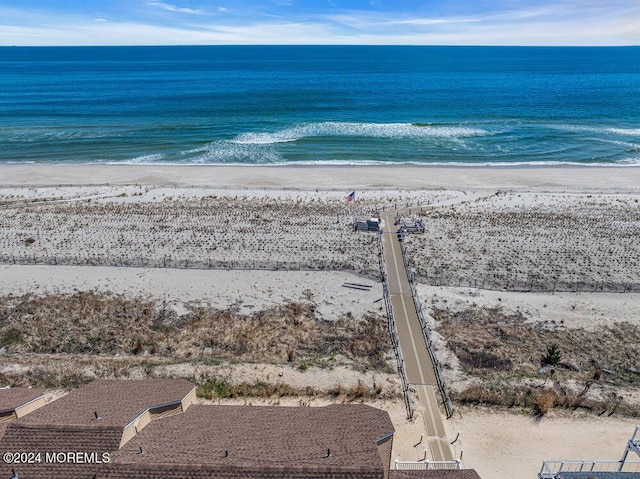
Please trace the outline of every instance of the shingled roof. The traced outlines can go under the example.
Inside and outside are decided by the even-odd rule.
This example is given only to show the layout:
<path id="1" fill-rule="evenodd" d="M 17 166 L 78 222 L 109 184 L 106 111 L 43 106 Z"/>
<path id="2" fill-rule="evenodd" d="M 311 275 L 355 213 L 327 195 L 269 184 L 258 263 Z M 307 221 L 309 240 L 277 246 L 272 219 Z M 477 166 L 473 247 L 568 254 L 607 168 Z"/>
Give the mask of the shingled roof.
<path id="1" fill-rule="evenodd" d="M 44 460 L 47 453 L 96 453 L 97 457 L 114 452 L 120 447 L 126 426 L 150 409 L 158 408 L 171 403 L 178 403 L 194 389 L 194 384 L 184 380 L 162 379 L 139 381 L 115 381 L 103 380 L 95 381 L 56 400 L 8 425 L 0 442 L 0 450 L 11 452 L 33 452 L 41 454 L 40 463 L 22 464 L 0 464 L 0 477 L 11 477 L 11 469 L 15 470 L 21 479 L 49 479 L 53 478 L 78 479 L 92 479 L 102 466 L 99 462 L 77 463 L 67 460 L 57 465 Z"/>
<path id="2" fill-rule="evenodd" d="M 340 468 L 329 469 L 284 467 L 276 468 L 261 467 L 257 468 L 230 468 L 192 465 L 188 466 L 170 465 L 145 465 L 115 465 L 104 468 L 99 472 L 95 479 L 257 479 L 379 479 L 383 478 L 383 472 L 371 468 L 365 471 L 356 469 Z"/>
<path id="3" fill-rule="evenodd" d="M 76 479 L 91 479 L 97 472 L 100 466 L 93 461 L 83 464 L 77 464 L 64 458 L 59 464 L 47 460 L 47 453 L 96 453 L 99 458 L 104 452 L 108 453 L 118 448 L 122 434 L 122 429 L 113 427 L 57 427 L 47 426 L 41 427 L 14 423 L 8 425 L 0 444 L 0 449 L 5 452 L 27 452 L 40 453 L 39 462 L 33 462 L 29 464 L 0 464 L 0 477 L 10 479 L 12 468 L 16 471 L 21 479 L 50 479 L 55 478 Z"/>
<path id="4" fill-rule="evenodd" d="M 18 408 L 39 398 L 43 397 L 43 393 L 40 389 L 17 387 L 15 388 L 0 388 L 0 414 L 14 411 Z"/>
<path id="5" fill-rule="evenodd" d="M 355 478 L 382 478 L 387 465 L 383 465 L 376 446 L 377 441 L 393 434 L 394 429 L 387 413 L 364 405 L 334 405 L 317 408 L 255 406 L 193 406 L 184 414 L 152 423 L 113 456 L 112 465 L 102 473 L 110 479 L 135 477 L 146 478 L 267 477 L 290 478 L 318 477 Z"/>
<path id="6" fill-rule="evenodd" d="M 19 423 L 24 425 L 71 426 L 106 426 L 123 428 L 133 420 L 149 409 L 163 406 L 167 404 L 179 402 L 194 389 L 194 385 L 188 381 L 179 379 L 150 379 L 141 381 L 97 380 L 70 393 L 21 419 Z M 99 418 L 96 421 L 96 412 Z"/>
<path id="7" fill-rule="evenodd" d="M 40 452 L 43 456 L 38 464 L 0 464 L 0 477 L 12 477 L 13 471 L 22 479 L 202 479 L 213 478 L 236 479 L 262 478 L 281 479 L 383 479 L 388 468 L 386 453 L 395 430 L 386 412 L 364 405 L 335 405 L 317 408 L 293 407 L 209 406 L 192 406 L 182 414 L 170 416 L 165 406 L 193 396 L 193 384 L 180 380 L 148 380 L 142 381 L 97 381 L 64 397 L 21 419 L 9 424 L 0 442 L 0 450 L 14 452 Z M 44 461 L 46 452 L 82 454 L 85 460 L 66 459 L 63 453 L 61 464 Z M 163 419 L 148 423 L 150 407 Z M 127 432 L 134 429 L 138 433 L 126 442 Z M 137 429 L 141 415 L 146 418 L 142 429 Z M 103 453 L 108 453 L 109 463 L 103 462 Z M 93 453 L 93 461 L 85 459 Z"/>

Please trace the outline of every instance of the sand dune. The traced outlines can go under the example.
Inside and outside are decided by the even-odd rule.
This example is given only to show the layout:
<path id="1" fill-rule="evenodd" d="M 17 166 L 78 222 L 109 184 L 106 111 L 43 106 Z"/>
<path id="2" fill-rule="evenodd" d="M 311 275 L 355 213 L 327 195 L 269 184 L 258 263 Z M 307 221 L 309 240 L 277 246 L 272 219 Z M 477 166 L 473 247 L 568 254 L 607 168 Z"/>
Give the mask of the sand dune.
<path id="1" fill-rule="evenodd" d="M 591 332 L 622 322 L 639 327 L 640 249 L 636 241 L 639 231 L 640 168 L 540 168 L 298 167 L 179 167 L 26 165 L 0 167 L 0 295 L 62 294 L 80 291 L 98 291 L 165 300 L 179 315 L 190 304 L 203 304 L 222 309 L 235 305 L 245 314 L 288 301 L 314 301 L 322 318 L 331 319 L 349 312 L 358 318 L 370 311 L 379 313 L 379 289 L 375 234 L 352 232 L 352 214 L 365 219 L 384 209 L 402 208 L 406 219 L 421 217 L 427 222 L 427 234 L 408 237 L 407 243 L 426 310 L 455 312 L 499 306 L 505 314 L 520 315 L 531 328 Z M 527 412 L 465 407 L 446 425 L 450 438 L 462 431 L 456 450 L 467 467 L 476 467 L 483 477 L 499 479 L 533 477 L 544 459 L 595 457 L 617 460 L 636 421 L 614 416 L 607 418 L 583 413 L 553 412 L 534 424 Z M 352 385 L 356 380 L 374 381 L 372 374 L 341 369 L 300 371 L 276 365 L 226 365 L 228 373 L 256 380 L 261 374 L 285 379 L 297 387 L 317 383 Z M 389 410 L 399 432 L 393 454 L 404 459 L 418 459 L 419 421 L 406 422 L 402 401 L 390 400 L 374 403 Z M 451 388 L 461 390 L 476 379 L 463 367 L 434 322 L 438 352 Z M 637 402 L 638 391 L 626 383 L 620 391 L 630 400 Z M 2 366 L 20 369 L 20 357 L 3 357 Z M 190 364 L 162 364 L 163 369 L 185 373 Z M 362 283 L 372 287 L 365 291 L 342 287 L 343 283 Z M 347 204 L 344 197 L 356 189 L 356 205 Z M 379 374 L 390 386 L 395 384 L 392 378 Z M 420 209 L 429 203 L 436 209 Z"/>

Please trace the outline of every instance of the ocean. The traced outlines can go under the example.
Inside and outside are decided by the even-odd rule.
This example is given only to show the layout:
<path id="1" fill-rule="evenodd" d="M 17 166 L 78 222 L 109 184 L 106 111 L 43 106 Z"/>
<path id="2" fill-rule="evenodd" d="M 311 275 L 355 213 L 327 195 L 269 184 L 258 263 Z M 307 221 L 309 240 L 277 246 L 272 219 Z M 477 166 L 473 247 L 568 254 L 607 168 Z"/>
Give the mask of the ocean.
<path id="1" fill-rule="evenodd" d="M 0 47 L 0 163 L 219 164 L 386 164 L 390 163 L 480 165 L 640 165 L 640 47 L 453 47 L 353 46 L 198 46 L 188 47 Z"/>

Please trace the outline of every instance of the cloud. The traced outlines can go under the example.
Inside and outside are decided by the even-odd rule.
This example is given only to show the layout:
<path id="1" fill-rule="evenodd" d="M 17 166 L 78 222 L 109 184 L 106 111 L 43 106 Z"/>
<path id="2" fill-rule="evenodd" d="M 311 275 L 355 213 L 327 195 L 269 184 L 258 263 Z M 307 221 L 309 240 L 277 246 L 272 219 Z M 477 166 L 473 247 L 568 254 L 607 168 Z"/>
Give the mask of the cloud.
<path id="1" fill-rule="evenodd" d="M 154 2 L 148 2 L 147 5 L 157 7 L 168 11 L 187 14 L 200 15 L 204 14 L 204 11 L 199 9 L 195 9 L 179 7 L 161 2 L 157 2 L 153 1 Z"/>
<path id="2" fill-rule="evenodd" d="M 328 44 L 451 45 L 627 45 L 640 43 L 640 2 L 629 3 L 623 0 L 612 0 L 607 6 L 599 0 L 555 0 L 551 3 L 542 0 L 534 6 L 513 8 L 514 2 L 499 4 L 491 11 L 445 10 L 422 12 L 339 9 L 315 10 L 303 9 L 295 2 L 279 2 L 290 3 L 291 8 L 281 9 L 275 15 L 271 9 L 235 9 L 211 6 L 211 16 L 201 10 L 180 7 L 158 1 L 148 1 L 147 6 L 189 15 L 189 22 L 181 15 L 171 15 L 169 21 L 150 15 L 148 11 L 107 11 L 84 16 L 71 13 L 0 7 L 0 28 L 2 45 L 149 45 L 172 44 Z"/>
<path id="3" fill-rule="evenodd" d="M 503 6 L 492 11 L 476 12 L 465 12 L 461 15 L 448 15 L 444 13 L 434 15 L 399 12 L 344 11 L 324 16 L 325 21 L 334 24 L 339 29 L 350 34 L 350 39 L 380 43 L 386 41 L 392 44 L 417 44 L 421 45 L 438 44 L 471 45 L 627 45 L 640 43 L 640 2 L 632 4 L 620 0 L 605 4 L 596 0 L 566 0 L 547 4 L 542 3 L 533 7 L 507 8 Z"/>

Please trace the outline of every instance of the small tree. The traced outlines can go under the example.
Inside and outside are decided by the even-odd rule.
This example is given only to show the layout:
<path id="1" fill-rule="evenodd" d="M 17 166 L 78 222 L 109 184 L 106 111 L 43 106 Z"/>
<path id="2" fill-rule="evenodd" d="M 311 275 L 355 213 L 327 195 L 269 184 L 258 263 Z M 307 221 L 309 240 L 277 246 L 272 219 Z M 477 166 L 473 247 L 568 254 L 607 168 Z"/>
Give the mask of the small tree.
<path id="1" fill-rule="evenodd" d="M 556 366 L 561 362 L 562 355 L 557 344 L 553 343 L 555 344 L 548 345 L 546 350 L 546 354 L 542 358 L 542 364 L 543 366 L 547 365 Z"/>

